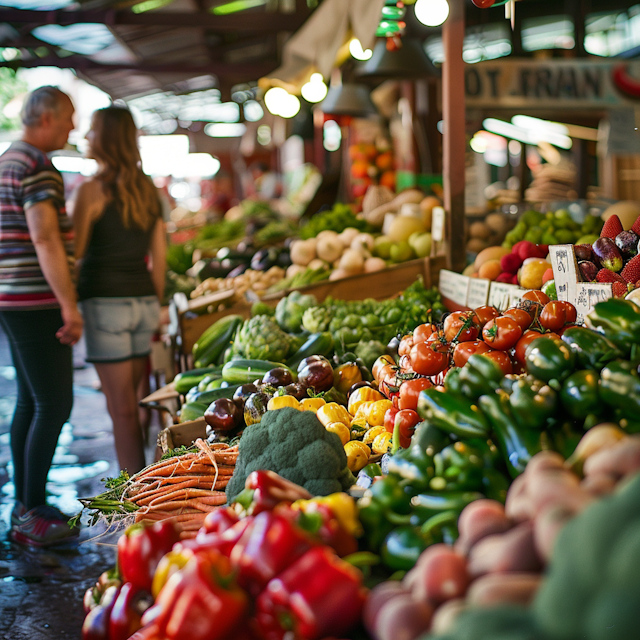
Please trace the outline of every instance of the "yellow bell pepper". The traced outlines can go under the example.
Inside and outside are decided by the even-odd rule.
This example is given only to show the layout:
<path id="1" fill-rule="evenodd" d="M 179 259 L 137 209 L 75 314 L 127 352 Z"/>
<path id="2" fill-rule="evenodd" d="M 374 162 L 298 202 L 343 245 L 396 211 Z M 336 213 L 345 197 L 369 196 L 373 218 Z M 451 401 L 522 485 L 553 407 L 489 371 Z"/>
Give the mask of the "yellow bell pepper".
<path id="1" fill-rule="evenodd" d="M 392 441 L 393 435 L 390 433 L 385 431 L 385 432 L 378 435 L 374 438 L 372 445 L 372 449 L 374 453 L 379 454 L 384 454 L 390 451 L 392 446 Z"/>
<path id="2" fill-rule="evenodd" d="M 353 440 L 346 443 L 344 446 L 345 451 L 347 455 L 347 461 L 348 467 L 351 472 L 356 473 L 367 465 L 371 452 L 370 448 L 365 444 L 357 440 Z"/>
<path id="3" fill-rule="evenodd" d="M 336 422 L 340 422 L 348 426 L 350 423 L 352 418 L 344 407 L 335 402 L 331 402 L 320 407 L 317 411 L 316 415 L 320 422 L 326 427 L 329 423 Z"/>
<path id="4" fill-rule="evenodd" d="M 334 387 L 342 393 L 346 394 L 353 384 L 362 381 L 362 375 L 358 366 L 354 362 L 350 362 L 341 365 L 334 370 Z"/>
<path id="5" fill-rule="evenodd" d="M 335 433 L 340 439 L 342 444 L 344 445 L 350 441 L 351 437 L 351 433 L 349 428 L 344 424 L 340 422 L 332 422 L 325 426 L 325 429 L 330 432 Z"/>
<path id="6" fill-rule="evenodd" d="M 283 408 L 287 407 L 291 407 L 300 410 L 300 402 L 294 396 L 288 395 L 283 395 L 281 396 L 275 396 L 270 399 L 267 405 L 267 410 L 274 410 Z"/>
<path id="7" fill-rule="evenodd" d="M 152 593 L 155 598 L 172 575 L 183 568 L 194 555 L 193 550 L 186 548 L 178 548 L 177 550 L 173 550 L 164 555 L 160 561 L 154 573 L 152 584 Z"/>
<path id="8" fill-rule="evenodd" d="M 369 428 L 369 426 L 365 419 L 361 417 L 354 417 L 350 424 L 351 432 L 351 439 L 361 439 L 363 435 Z"/>
<path id="9" fill-rule="evenodd" d="M 348 410 L 351 415 L 355 416 L 360 405 L 365 402 L 381 400 L 386 399 L 384 395 L 378 391 L 370 387 L 361 387 L 357 389 L 350 395 L 348 403 Z"/>
<path id="10" fill-rule="evenodd" d="M 321 398 L 317 397 L 318 398 L 304 398 L 300 403 L 300 410 L 305 411 L 311 411 L 315 413 L 323 406 L 326 404 L 325 400 Z"/>
<path id="11" fill-rule="evenodd" d="M 355 414 L 354 418 L 363 418 L 366 420 L 367 413 L 369 408 L 375 401 L 365 401 L 358 405 L 358 408 Z"/>
<path id="12" fill-rule="evenodd" d="M 293 509 L 298 509 L 305 511 L 311 506 L 315 504 L 323 504 L 329 507 L 333 514 L 340 524 L 347 532 L 356 537 L 360 537 L 363 533 L 362 526 L 358 518 L 358 512 L 355 500 L 345 492 L 329 494 L 328 496 L 318 496 L 308 500 L 298 500 L 291 505 Z"/>
<path id="13" fill-rule="evenodd" d="M 374 426 L 369 429 L 364 435 L 362 442 L 370 446 L 373 442 L 376 437 L 386 432 L 385 426 Z"/>
<path id="14" fill-rule="evenodd" d="M 365 416 L 370 426 L 382 426 L 384 423 L 384 417 L 386 412 L 389 408 L 393 408 L 393 403 L 389 400 L 379 400 L 368 405 L 365 412 Z"/>

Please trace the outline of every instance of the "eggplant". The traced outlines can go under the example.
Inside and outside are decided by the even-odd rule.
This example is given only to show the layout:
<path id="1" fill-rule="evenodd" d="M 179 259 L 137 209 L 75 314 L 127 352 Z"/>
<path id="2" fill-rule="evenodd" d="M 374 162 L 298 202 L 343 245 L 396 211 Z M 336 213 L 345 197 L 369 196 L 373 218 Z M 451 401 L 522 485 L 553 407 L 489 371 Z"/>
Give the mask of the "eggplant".
<path id="1" fill-rule="evenodd" d="M 261 249 L 254 254 L 251 260 L 251 268 L 257 271 L 265 271 L 272 267 L 277 263 L 278 255 L 278 250 L 273 248 L 268 249 Z"/>
<path id="2" fill-rule="evenodd" d="M 628 260 L 634 257 L 638 252 L 638 243 L 640 239 L 636 233 L 630 230 L 625 230 L 618 234 L 615 239 L 615 243 L 619 250 L 624 260 Z"/>
<path id="3" fill-rule="evenodd" d="M 237 407 L 243 412 L 246 399 L 252 394 L 258 392 L 258 389 L 255 384 L 251 383 L 247 383 L 239 386 L 236 390 L 233 395 L 233 400 Z"/>
<path id="4" fill-rule="evenodd" d="M 271 397 L 266 393 L 262 392 L 258 392 L 250 395 L 246 400 L 244 407 L 244 419 L 247 426 L 260 422 L 262 417 L 266 412 L 268 403 Z"/>
<path id="5" fill-rule="evenodd" d="M 293 381 L 293 377 L 291 371 L 282 367 L 278 367 L 270 370 L 265 373 L 262 379 L 262 382 L 267 385 L 274 387 L 282 387 L 291 384 Z"/>
<path id="6" fill-rule="evenodd" d="M 190 270 L 190 272 L 197 280 L 201 282 L 208 278 L 225 278 L 229 270 L 223 267 L 220 261 L 216 259 L 212 260 L 207 260 L 203 259 L 196 262 Z"/>
<path id="7" fill-rule="evenodd" d="M 243 274 L 249 268 L 249 264 L 240 264 L 234 268 L 228 273 L 227 277 L 232 278 L 236 277 Z"/>
<path id="8" fill-rule="evenodd" d="M 593 247 L 589 244 L 574 245 L 574 250 L 576 257 L 578 261 L 591 261 L 593 255 L 592 248 Z"/>
<path id="9" fill-rule="evenodd" d="M 289 251 L 288 249 L 284 249 L 279 252 L 276 262 L 276 265 L 286 269 L 288 267 L 292 264 L 292 262 Z"/>
<path id="10" fill-rule="evenodd" d="M 237 427 L 240 423 L 242 414 L 235 403 L 231 400 L 227 398 L 220 398 L 212 402 L 204 414 L 205 422 L 216 431 L 229 431 Z"/>
<path id="11" fill-rule="evenodd" d="M 581 260 L 578 264 L 581 274 L 585 281 L 592 281 L 596 280 L 596 275 L 599 269 L 593 262 L 585 260 Z"/>
<path id="12" fill-rule="evenodd" d="M 333 369 L 330 362 L 325 358 L 321 356 L 313 356 L 302 361 L 298 369 L 298 381 L 307 387 L 313 388 L 315 394 L 329 390 L 333 385 L 334 378 Z"/>
<path id="13" fill-rule="evenodd" d="M 609 269 L 614 272 L 619 272 L 623 266 L 623 260 L 620 251 L 612 239 L 605 237 L 600 237 L 593 245 L 593 253 L 598 259 L 603 268 Z"/>

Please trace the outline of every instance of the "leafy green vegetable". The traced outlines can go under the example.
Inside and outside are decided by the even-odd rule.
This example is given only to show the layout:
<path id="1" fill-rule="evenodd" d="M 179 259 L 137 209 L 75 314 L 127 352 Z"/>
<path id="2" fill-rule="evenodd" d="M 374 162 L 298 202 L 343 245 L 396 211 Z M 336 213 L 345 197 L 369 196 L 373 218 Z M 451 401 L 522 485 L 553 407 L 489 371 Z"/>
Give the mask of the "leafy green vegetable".
<path id="1" fill-rule="evenodd" d="M 355 216 L 349 205 L 341 204 L 336 204 L 331 210 L 320 212 L 314 215 L 307 224 L 302 227 L 300 231 L 300 237 L 304 239 L 315 237 L 323 230 L 332 230 L 339 233 L 350 227 L 355 228 L 362 232 L 370 232 L 374 229 L 364 220 L 360 219 Z"/>
<path id="2" fill-rule="evenodd" d="M 294 291 L 279 301 L 276 307 L 275 318 L 279 326 L 283 329 L 290 332 L 296 332 L 300 331 L 302 324 L 302 318 L 305 311 L 309 308 L 317 305 L 316 297 L 310 294 L 304 295 L 298 291 Z"/>

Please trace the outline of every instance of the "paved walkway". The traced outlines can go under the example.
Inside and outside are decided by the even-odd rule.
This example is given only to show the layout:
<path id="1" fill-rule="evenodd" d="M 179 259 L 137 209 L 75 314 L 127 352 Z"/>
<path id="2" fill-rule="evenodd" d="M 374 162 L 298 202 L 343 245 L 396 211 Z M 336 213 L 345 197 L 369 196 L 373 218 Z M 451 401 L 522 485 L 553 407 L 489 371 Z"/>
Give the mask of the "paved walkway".
<path id="1" fill-rule="evenodd" d="M 79 544 L 45 550 L 21 547 L 10 541 L 8 535 L 13 496 L 9 442 L 9 427 L 16 395 L 15 376 L 5 335 L 0 332 L 0 640 L 79 639 L 83 619 L 82 596 L 102 572 L 115 563 L 114 536 L 95 538 L 100 529 L 82 531 Z M 69 514 L 76 514 L 81 506 L 76 498 L 96 495 L 102 491 L 101 478 L 118 475 L 109 417 L 103 394 L 96 389 L 98 380 L 95 370 L 91 365 L 83 366 L 83 347 L 81 343 L 74 354 L 74 360 L 79 368 L 74 371 L 74 405 L 70 420 L 63 429 L 49 476 L 48 490 L 50 502 Z M 149 439 L 154 442 L 158 427 L 154 421 Z"/>

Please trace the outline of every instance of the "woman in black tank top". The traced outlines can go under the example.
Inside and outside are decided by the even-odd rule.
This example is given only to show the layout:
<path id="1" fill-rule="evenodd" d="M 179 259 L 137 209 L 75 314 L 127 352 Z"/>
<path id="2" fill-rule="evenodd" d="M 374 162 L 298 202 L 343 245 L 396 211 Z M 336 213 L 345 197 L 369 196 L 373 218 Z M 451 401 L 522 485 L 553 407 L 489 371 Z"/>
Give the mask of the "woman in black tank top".
<path id="1" fill-rule="evenodd" d="M 72 208 L 78 266 L 78 294 L 84 318 L 88 361 L 95 364 L 113 423 L 115 442 L 120 467 L 132 474 L 145 467 L 143 432 L 139 420 L 137 390 L 144 374 L 152 336 L 159 324 L 159 300 L 163 296 L 165 273 L 165 233 L 158 194 L 150 179 L 142 172 L 137 142 L 137 130 L 130 112 L 124 108 L 111 107 L 94 112 L 88 138 L 89 155 L 98 161 L 98 174 L 78 188 Z"/>

